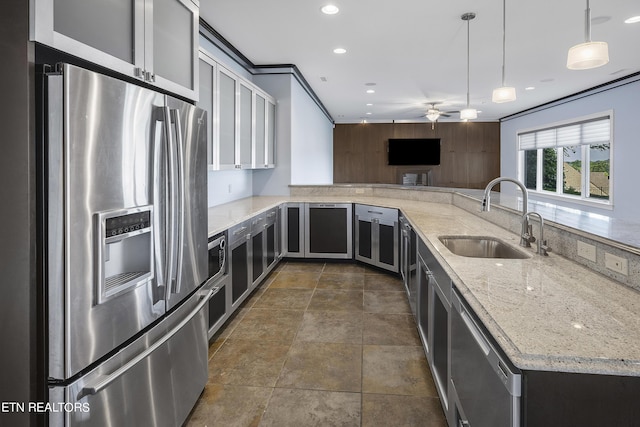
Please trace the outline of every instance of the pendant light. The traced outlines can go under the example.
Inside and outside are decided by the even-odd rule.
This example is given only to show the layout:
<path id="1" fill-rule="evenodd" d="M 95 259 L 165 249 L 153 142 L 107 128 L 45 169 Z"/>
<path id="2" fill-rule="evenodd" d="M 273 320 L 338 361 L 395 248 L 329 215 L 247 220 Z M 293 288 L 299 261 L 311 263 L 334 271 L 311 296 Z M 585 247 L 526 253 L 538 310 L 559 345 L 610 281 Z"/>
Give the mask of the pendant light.
<path id="1" fill-rule="evenodd" d="M 461 16 L 461 20 L 467 21 L 467 94 L 466 92 L 467 99 L 466 108 L 460 111 L 460 119 L 465 121 L 477 118 L 477 110 L 470 107 L 469 84 L 469 77 L 470 73 L 469 69 L 470 43 L 470 34 L 469 21 L 475 18 L 476 14 L 471 12 L 470 13 L 466 13 Z"/>
<path id="2" fill-rule="evenodd" d="M 567 68 L 574 70 L 581 70 L 599 67 L 609 62 L 608 45 L 606 42 L 597 42 L 591 41 L 591 16 L 589 4 L 589 0 L 587 0 L 585 14 L 585 42 L 574 46 L 569 49 L 567 59 Z"/>
<path id="3" fill-rule="evenodd" d="M 503 27 L 502 50 L 502 86 L 498 88 L 493 90 L 492 97 L 492 101 L 495 103 L 501 103 L 515 101 L 516 99 L 516 92 L 514 87 L 510 87 L 506 86 L 505 74 L 506 40 L 506 0 L 503 0 Z"/>

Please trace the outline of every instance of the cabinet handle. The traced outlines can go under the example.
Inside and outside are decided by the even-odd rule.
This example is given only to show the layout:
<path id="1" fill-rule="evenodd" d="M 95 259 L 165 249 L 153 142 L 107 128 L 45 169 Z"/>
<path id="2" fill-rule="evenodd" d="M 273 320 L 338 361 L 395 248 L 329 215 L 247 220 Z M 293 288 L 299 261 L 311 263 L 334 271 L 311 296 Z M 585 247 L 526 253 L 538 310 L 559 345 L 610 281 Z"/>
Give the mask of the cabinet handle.
<path id="1" fill-rule="evenodd" d="M 482 350 L 486 357 L 490 352 L 490 348 L 488 344 L 477 327 L 476 327 L 474 323 L 470 318 L 466 311 L 460 313 L 463 321 L 466 325 L 472 335 Z"/>
<path id="2" fill-rule="evenodd" d="M 144 79 L 144 71 L 139 67 L 135 67 L 134 70 L 134 76 L 140 79 Z"/>
<path id="3" fill-rule="evenodd" d="M 383 212 L 375 211 L 373 211 L 369 210 L 368 213 L 381 215 L 385 214 Z"/>
<path id="4" fill-rule="evenodd" d="M 246 229 L 247 231 L 247 227 L 241 227 L 241 228 L 233 232 L 234 237 L 236 235 L 242 234 Z"/>

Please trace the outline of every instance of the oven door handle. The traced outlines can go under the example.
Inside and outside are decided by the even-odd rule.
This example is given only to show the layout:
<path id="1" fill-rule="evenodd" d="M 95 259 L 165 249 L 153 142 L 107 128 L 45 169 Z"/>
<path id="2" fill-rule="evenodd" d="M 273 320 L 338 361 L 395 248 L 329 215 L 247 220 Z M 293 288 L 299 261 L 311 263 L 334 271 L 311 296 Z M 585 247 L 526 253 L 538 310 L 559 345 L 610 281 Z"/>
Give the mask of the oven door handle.
<path id="1" fill-rule="evenodd" d="M 142 360 L 146 358 L 158 348 L 164 344 L 183 328 L 187 323 L 193 319 L 208 302 L 215 292 L 213 289 L 208 291 L 200 293 L 201 299 L 197 306 L 177 325 L 161 338 L 149 347 L 122 366 L 110 374 L 98 376 L 95 382 L 84 387 L 82 389 L 78 395 L 77 401 L 88 395 L 95 395 L 106 388 L 117 379 L 131 369 Z"/>

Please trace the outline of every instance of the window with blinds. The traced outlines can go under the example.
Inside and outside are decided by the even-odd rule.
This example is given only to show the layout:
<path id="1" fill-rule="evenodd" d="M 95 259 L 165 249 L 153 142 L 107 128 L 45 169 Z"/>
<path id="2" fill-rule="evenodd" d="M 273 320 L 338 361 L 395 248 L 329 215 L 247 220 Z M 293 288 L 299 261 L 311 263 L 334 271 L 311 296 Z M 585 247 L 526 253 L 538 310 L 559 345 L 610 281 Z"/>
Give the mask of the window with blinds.
<path id="1" fill-rule="evenodd" d="M 610 204 L 611 198 L 610 190 L 611 176 L 611 116 L 607 115 L 599 117 L 526 132 L 518 134 L 519 154 L 519 175 L 528 189 L 570 198 L 576 198 Z"/>

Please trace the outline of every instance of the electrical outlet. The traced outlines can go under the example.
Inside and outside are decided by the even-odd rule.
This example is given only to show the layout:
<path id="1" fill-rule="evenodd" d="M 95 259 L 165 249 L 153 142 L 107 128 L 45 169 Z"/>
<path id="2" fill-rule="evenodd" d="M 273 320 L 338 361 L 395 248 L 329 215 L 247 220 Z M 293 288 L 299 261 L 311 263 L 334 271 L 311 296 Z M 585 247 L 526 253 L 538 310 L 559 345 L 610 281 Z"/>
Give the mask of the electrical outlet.
<path id="1" fill-rule="evenodd" d="M 612 254 L 605 252 L 605 266 L 609 269 L 616 272 L 624 275 L 628 275 L 628 260 L 624 258 L 616 256 Z"/>
<path id="2" fill-rule="evenodd" d="M 228 184 L 228 193 L 231 193 L 232 191 L 232 185 L 230 184 Z"/>
<path id="3" fill-rule="evenodd" d="M 582 257 L 595 263 L 596 261 L 596 250 L 595 246 L 581 241 L 577 241 L 577 254 Z"/>

